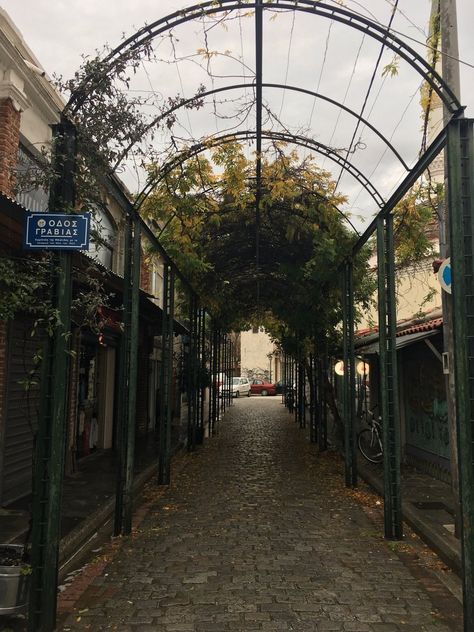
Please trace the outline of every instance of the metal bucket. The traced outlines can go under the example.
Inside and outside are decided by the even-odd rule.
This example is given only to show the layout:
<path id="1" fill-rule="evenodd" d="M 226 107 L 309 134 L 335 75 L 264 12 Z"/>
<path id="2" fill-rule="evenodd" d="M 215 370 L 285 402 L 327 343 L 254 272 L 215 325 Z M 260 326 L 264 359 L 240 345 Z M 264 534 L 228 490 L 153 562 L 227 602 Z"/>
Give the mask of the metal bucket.
<path id="1" fill-rule="evenodd" d="M 18 614 L 24 611 L 27 604 L 28 596 L 29 574 L 24 573 L 25 565 L 11 566 L 4 566 L 0 565 L 0 615 Z M 8 548 L 14 551 L 21 552 L 23 548 L 21 545 L 9 545 L 1 545 L 2 549 Z"/>

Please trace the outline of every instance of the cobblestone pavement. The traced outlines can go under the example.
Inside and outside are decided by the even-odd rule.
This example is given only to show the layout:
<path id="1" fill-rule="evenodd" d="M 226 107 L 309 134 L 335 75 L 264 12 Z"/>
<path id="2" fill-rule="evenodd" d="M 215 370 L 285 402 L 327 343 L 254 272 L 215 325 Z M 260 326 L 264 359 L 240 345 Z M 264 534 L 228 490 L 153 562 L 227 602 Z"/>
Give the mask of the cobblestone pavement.
<path id="1" fill-rule="evenodd" d="M 263 631 L 328 632 L 444 632 L 461 629 L 443 617 L 431 600 L 436 601 L 440 588 L 415 576 L 391 546 L 373 534 L 375 527 L 352 495 L 343 491 L 341 466 L 334 456 L 321 456 L 284 410 L 278 398 L 238 399 L 220 426 L 218 436 L 207 440 L 186 462 L 163 495 L 157 496 L 133 537 L 122 542 L 109 564 L 99 565 L 99 572 L 63 623 L 62 630 L 94 630 L 189 632 Z"/>

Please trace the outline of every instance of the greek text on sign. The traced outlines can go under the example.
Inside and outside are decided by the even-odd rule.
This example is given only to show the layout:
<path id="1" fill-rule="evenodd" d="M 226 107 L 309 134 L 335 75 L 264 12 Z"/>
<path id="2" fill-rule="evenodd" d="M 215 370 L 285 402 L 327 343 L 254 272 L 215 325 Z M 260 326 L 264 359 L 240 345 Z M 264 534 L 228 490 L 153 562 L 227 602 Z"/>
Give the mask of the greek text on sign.
<path id="1" fill-rule="evenodd" d="M 90 213 L 70 214 L 44 213 L 35 213 L 26 214 L 26 222 L 24 238 L 24 248 L 31 249 L 82 250 L 88 250 L 89 244 Z"/>

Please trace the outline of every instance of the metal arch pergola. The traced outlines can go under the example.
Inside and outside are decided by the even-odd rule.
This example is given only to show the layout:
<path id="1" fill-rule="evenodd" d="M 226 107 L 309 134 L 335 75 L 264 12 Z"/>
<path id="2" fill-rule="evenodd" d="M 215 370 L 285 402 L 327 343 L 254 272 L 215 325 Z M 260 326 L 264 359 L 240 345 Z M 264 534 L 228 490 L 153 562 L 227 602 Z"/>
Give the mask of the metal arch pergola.
<path id="1" fill-rule="evenodd" d="M 297 135 L 283 132 L 262 131 L 260 138 L 297 145 L 314 151 L 326 157 L 343 168 L 346 172 L 353 176 L 372 198 L 379 209 L 383 208 L 385 203 L 381 195 L 378 191 L 358 168 L 349 161 L 327 146 L 312 139 Z M 246 130 L 211 137 L 188 148 L 160 167 L 159 173 L 151 177 L 137 197 L 135 203 L 135 207 L 137 211 L 160 181 L 174 169 L 190 159 L 208 150 L 221 145 L 241 140 L 253 140 L 257 139 L 257 132 Z"/>
<path id="2" fill-rule="evenodd" d="M 260 19 L 257 14 L 264 9 L 288 9 L 308 13 L 336 21 L 365 33 L 390 48 L 415 69 L 428 83 L 453 115 L 462 108 L 456 96 L 431 65 L 399 38 L 382 26 L 349 10 L 314 0 L 275 0 L 270 2 L 262 0 L 250 2 L 231 0 L 209 0 L 173 13 L 140 29 L 132 36 L 126 39 L 104 59 L 104 69 L 111 72 L 115 65 L 127 51 L 142 47 L 159 35 L 189 21 L 197 18 L 240 9 L 256 8 L 256 20 Z M 74 114 L 94 91 L 94 80 L 87 77 L 77 91 L 71 96 L 64 112 Z"/>
<path id="3" fill-rule="evenodd" d="M 256 67 L 254 87 L 256 98 L 256 126 L 252 136 L 256 143 L 256 262 L 258 267 L 262 140 L 270 137 L 262 128 L 263 88 L 292 89 L 327 101 L 352 114 L 356 114 L 330 98 L 299 88 L 264 83 L 262 73 L 263 29 L 263 10 L 293 10 L 333 20 L 365 34 L 392 50 L 418 73 L 438 96 L 451 116 L 450 122 L 414 167 L 409 170 L 394 147 L 373 126 L 358 116 L 393 152 L 408 172 L 404 181 L 386 202 L 357 168 L 332 150 L 311 139 L 273 132 L 271 138 L 306 146 L 330 158 L 359 181 L 378 203 L 380 212 L 357 242 L 343 266 L 343 321 L 345 373 L 344 415 L 346 432 L 346 484 L 355 485 L 357 481 L 354 433 L 355 370 L 354 365 L 354 320 L 352 259 L 373 233 L 377 231 L 379 324 L 383 416 L 384 423 L 385 536 L 401 538 L 400 461 L 399 450 L 396 371 L 393 231 L 391 210 L 443 147 L 447 146 L 453 282 L 453 299 L 455 310 L 455 342 L 456 404 L 460 451 L 461 493 L 463 516 L 464 603 L 466 631 L 474 628 L 474 386 L 474 122 L 462 117 L 462 108 L 452 90 L 424 59 L 386 28 L 344 8 L 313 0 L 281 0 L 248 2 L 231 0 L 210 0 L 176 12 L 141 29 L 115 49 L 103 61 L 104 75 L 113 74 L 115 68 L 126 60 L 129 52 L 145 48 L 157 36 L 194 19 L 241 9 L 255 8 Z M 41 416 L 42 435 L 38 435 L 37 477 L 42 486 L 36 507 L 41 517 L 37 520 L 29 624 L 31 630 L 47 632 L 53 629 L 55 620 L 59 501 L 64 456 L 61 452 L 65 434 L 65 389 L 54 388 L 67 373 L 67 336 L 70 326 L 70 254 L 60 253 L 55 305 L 65 317 L 54 336 L 44 367 L 46 377 Z M 130 421 L 133 411 L 136 381 L 140 240 L 141 230 L 158 243 L 152 232 L 130 204 L 126 235 L 126 269 L 124 307 L 125 340 L 120 369 L 127 392 L 122 402 L 129 421 L 121 424 L 123 441 L 133 448 L 134 430 Z M 74 116 L 99 86 L 94 78 L 87 76 L 70 98 L 56 132 L 61 144 L 56 157 L 59 176 L 51 193 L 51 212 L 65 204 L 74 208 L 74 187 L 75 129 L 68 119 Z M 192 293 L 190 304 L 191 341 L 189 354 L 204 363 L 205 314 Z M 163 339 L 169 342 L 173 332 L 175 265 L 165 256 Z M 120 530 L 127 532 L 130 526 L 133 461 L 128 453 L 123 464 L 118 496 L 128 511 L 118 519 Z M 164 433 L 160 450 L 160 483 L 169 482 L 169 436 Z M 212 372 L 217 373 L 221 356 L 226 356 L 219 331 L 215 328 L 212 334 Z M 200 403 L 197 397 L 190 404 L 189 443 L 194 446 L 199 427 L 195 425 Z M 218 414 L 219 403 L 214 393 L 208 427 L 212 429 Z M 164 349 L 163 360 L 170 374 L 172 350 L 171 346 Z M 162 403 L 162 419 L 169 423 L 169 407 Z M 162 382 L 164 395 L 169 393 L 169 383 Z M 196 383 L 191 383 L 192 394 L 195 398 Z M 47 449 L 47 437 L 51 438 L 51 448 Z"/>
<path id="4" fill-rule="evenodd" d="M 390 141 L 374 126 L 367 119 L 362 117 L 344 104 L 337 101 L 325 95 L 303 88 L 286 84 L 262 82 L 262 88 L 272 88 L 304 94 L 321 100 L 329 103 L 346 112 L 352 116 L 378 136 L 404 167 L 407 172 L 410 168 Z M 256 85 L 253 83 L 240 83 L 201 92 L 197 95 L 189 98 L 181 100 L 179 104 L 175 105 L 162 113 L 150 122 L 142 133 L 128 145 L 120 155 L 114 165 L 113 171 L 118 167 L 123 159 L 134 145 L 141 137 L 145 133 L 157 125 L 179 109 L 186 107 L 199 100 L 232 90 L 240 90 L 255 89 Z"/>

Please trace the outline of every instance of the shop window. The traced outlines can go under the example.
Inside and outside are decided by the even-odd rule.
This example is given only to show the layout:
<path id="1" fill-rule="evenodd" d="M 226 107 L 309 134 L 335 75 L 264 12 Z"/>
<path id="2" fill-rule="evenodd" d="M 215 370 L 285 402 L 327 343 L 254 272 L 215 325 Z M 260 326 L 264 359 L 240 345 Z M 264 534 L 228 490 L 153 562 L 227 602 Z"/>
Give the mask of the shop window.
<path id="1" fill-rule="evenodd" d="M 86 345 L 81 348 L 79 364 L 78 395 L 78 411 L 76 433 L 76 453 L 78 458 L 88 455 L 96 449 L 98 434 L 97 407 L 97 350 L 95 346 L 91 345 Z"/>
<path id="2" fill-rule="evenodd" d="M 41 180 L 42 169 L 39 160 L 34 157 L 32 153 L 27 150 L 26 147 L 20 144 L 18 151 L 17 169 L 16 178 L 17 184 L 16 201 L 29 210 L 35 212 L 44 212 L 48 210 L 49 198 L 49 192 L 37 183 Z"/>

